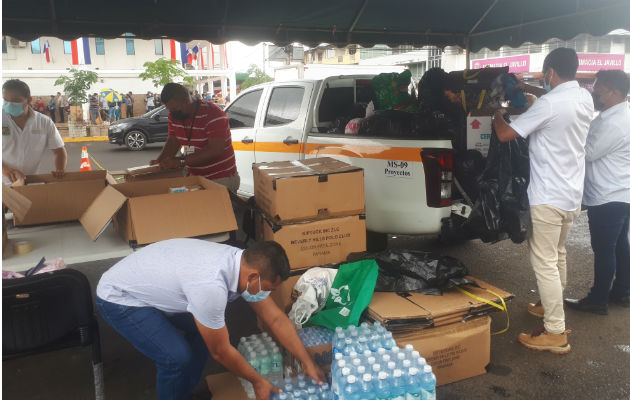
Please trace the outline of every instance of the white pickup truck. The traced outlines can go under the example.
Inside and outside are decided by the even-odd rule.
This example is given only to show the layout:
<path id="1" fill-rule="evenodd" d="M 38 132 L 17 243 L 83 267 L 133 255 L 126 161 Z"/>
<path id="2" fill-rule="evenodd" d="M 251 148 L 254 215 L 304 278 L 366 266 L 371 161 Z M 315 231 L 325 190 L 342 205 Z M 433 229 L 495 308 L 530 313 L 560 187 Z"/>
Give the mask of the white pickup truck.
<path id="1" fill-rule="evenodd" d="M 253 87 L 241 93 L 226 109 L 230 124 L 238 171 L 241 177 L 240 196 L 253 196 L 252 163 L 323 157 L 332 157 L 363 168 L 365 172 L 366 214 L 368 233 L 382 241 L 387 234 L 435 235 L 440 233 L 444 219 L 451 215 L 451 196 L 453 157 L 451 141 L 443 139 L 421 140 L 358 136 L 327 133 L 334 120 L 355 103 L 368 103 L 373 95 L 370 84 L 371 76 L 337 76 L 319 80 L 302 80 L 290 82 L 274 82 Z"/>

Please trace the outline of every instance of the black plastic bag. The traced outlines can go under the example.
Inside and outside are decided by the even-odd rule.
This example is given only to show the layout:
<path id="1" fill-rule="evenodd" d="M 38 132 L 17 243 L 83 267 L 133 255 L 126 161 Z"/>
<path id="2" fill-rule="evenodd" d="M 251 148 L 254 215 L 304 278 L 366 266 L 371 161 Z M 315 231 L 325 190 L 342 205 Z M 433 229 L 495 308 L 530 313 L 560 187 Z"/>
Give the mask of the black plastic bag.
<path id="1" fill-rule="evenodd" d="M 353 253 L 348 258 L 348 262 L 369 259 L 374 259 L 379 266 L 379 273 L 375 291 L 386 292 L 416 292 L 441 296 L 442 290 L 465 284 L 476 284 L 465 277 L 468 275 L 468 270 L 462 262 L 452 257 L 442 256 L 427 252 L 414 250 L 386 250 L 378 253 Z"/>
<path id="2" fill-rule="evenodd" d="M 506 143 L 501 143 L 493 130 L 486 166 L 478 182 L 479 193 L 468 221 L 464 224 L 464 228 L 477 236 L 484 242 L 495 242 L 509 238 L 516 244 L 525 241 L 530 224 L 529 204 L 527 192 L 530 176 L 529 158 L 527 141 L 520 137 Z"/>
<path id="3" fill-rule="evenodd" d="M 456 125 L 450 118 L 444 114 L 439 112 L 411 112 L 395 110 L 389 110 L 385 111 L 376 111 L 374 115 L 363 119 L 360 124 L 358 134 L 361 136 L 403 138 L 450 139 L 455 135 Z"/>

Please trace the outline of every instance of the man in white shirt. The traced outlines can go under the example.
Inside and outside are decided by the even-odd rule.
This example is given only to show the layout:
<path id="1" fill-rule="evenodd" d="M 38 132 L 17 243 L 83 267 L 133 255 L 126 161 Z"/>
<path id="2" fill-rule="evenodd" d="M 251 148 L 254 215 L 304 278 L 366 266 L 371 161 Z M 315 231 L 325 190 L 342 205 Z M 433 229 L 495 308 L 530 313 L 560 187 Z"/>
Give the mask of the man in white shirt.
<path id="1" fill-rule="evenodd" d="M 45 152 L 50 149 L 54 155 L 54 167 L 53 176 L 60 178 L 65 174 L 67 159 L 67 155 L 63 141 L 53 121 L 44 114 L 34 112 L 31 106 L 32 99 L 28 85 L 22 81 L 15 79 L 6 81 L 3 85 L 2 92 L 4 101 L 2 115 L 2 161 L 3 183 L 9 184 L 21 179 L 28 175 L 36 173 Z"/>
<path id="2" fill-rule="evenodd" d="M 583 199 L 582 203 L 588 208 L 589 226 L 592 247 L 594 254 L 594 283 L 588 295 L 580 300 L 566 299 L 565 304 L 572 309 L 606 315 L 609 303 L 630 307 L 630 246 L 628 238 L 628 232 L 630 216 L 630 112 L 626 98 L 630 89 L 630 78 L 621 70 L 598 71 L 592 95 L 595 107 L 601 113 L 591 123 L 586 145 L 586 175 Z"/>
<path id="3" fill-rule="evenodd" d="M 519 136 L 529 138 L 530 178 L 528 193 L 532 226 L 529 240 L 530 258 L 536 277 L 541 301 L 528 307 L 530 313 L 544 318 L 544 326 L 536 329 L 531 333 L 521 333 L 518 340 L 526 347 L 537 350 L 546 350 L 558 354 L 568 353 L 572 347 L 568 344 L 563 305 L 563 290 L 566 285 L 567 271 L 565 241 L 575 219 L 580 215 L 585 169 L 585 147 L 588 130 L 593 113 L 593 101 L 588 91 L 579 87 L 575 77 L 578 66 L 578 57 L 573 49 L 559 48 L 548 54 L 543 63 L 544 85 L 548 93 L 539 98 L 529 109 L 516 120 L 508 125 L 503 118 L 504 110 L 497 111 L 494 120 L 495 128 L 500 141 L 506 142 Z"/>
<path id="4" fill-rule="evenodd" d="M 97 288 L 96 306 L 103 319 L 129 341 L 142 353 L 156 362 L 157 372 L 157 393 L 160 400 L 190 399 L 190 393 L 200 380 L 209 352 L 214 359 L 235 375 L 253 383 L 257 399 L 267 400 L 272 392 L 277 393 L 277 389 L 254 369 L 231 343 L 225 320 L 226 304 L 242 297 L 269 328 L 274 337 L 303 364 L 305 373 L 321 384 L 326 377 L 308 354 L 291 322 L 268 295 L 289 276 L 289 263 L 284 249 L 277 242 L 258 242 L 244 250 L 229 246 L 195 239 L 173 239 L 152 244 L 137 251 L 119 262 L 103 274 Z M 183 337 L 177 330 L 184 331 Z"/>

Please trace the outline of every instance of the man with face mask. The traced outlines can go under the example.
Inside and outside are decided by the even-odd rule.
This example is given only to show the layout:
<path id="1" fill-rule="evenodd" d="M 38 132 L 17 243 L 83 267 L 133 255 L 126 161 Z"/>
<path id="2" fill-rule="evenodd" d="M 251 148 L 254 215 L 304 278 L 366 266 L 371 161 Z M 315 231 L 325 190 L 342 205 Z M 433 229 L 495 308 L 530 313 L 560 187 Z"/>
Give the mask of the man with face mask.
<path id="1" fill-rule="evenodd" d="M 194 100 L 186 88 L 178 83 L 169 83 L 163 88 L 161 99 L 169 111 L 168 124 L 168 138 L 160 155 L 156 160 L 151 161 L 151 164 L 159 164 L 162 169 L 176 168 L 183 165 L 190 175 L 202 176 L 225 186 L 233 192 L 237 191 L 240 185 L 240 178 L 237 172 L 234 150 L 232 145 L 230 128 L 226 114 L 215 104 L 199 100 Z M 183 145 L 185 150 L 184 156 L 180 158 L 175 158 L 176 154 Z"/>
<path id="2" fill-rule="evenodd" d="M 195 239 L 173 239 L 148 245 L 120 261 L 103 275 L 97 287 L 96 307 L 103 319 L 136 347 L 141 353 L 155 361 L 157 369 L 157 395 L 160 400 L 190 399 L 190 393 L 199 381 L 209 354 L 233 374 L 249 381 L 253 384 L 257 400 L 267 400 L 272 392 L 277 393 L 277 389 L 257 372 L 231 344 L 225 321 L 226 304 L 242 297 L 271 330 L 274 337 L 304 365 L 304 372 L 322 384 L 326 377 L 308 354 L 291 322 L 268 295 L 289 276 L 289 263 L 285 252 L 277 242 L 258 242 L 244 250 L 229 246 Z"/>
<path id="3" fill-rule="evenodd" d="M 589 125 L 593 115 L 593 101 L 588 91 L 579 87 L 575 77 L 578 67 L 578 57 L 574 50 L 566 48 L 558 48 L 547 54 L 543 64 L 544 87 L 547 93 L 534 102 L 530 108 L 509 125 L 503 118 L 505 110 L 497 110 L 494 119 L 494 125 L 499 141 L 506 142 L 518 137 L 529 138 L 530 178 L 528 193 L 532 226 L 528 243 L 530 251 L 530 261 L 534 270 L 540 295 L 540 302 L 528 305 L 528 312 L 543 319 L 545 325 L 535 329 L 530 333 L 521 333 L 518 338 L 522 345 L 532 349 L 549 351 L 558 354 L 568 353 L 571 349 L 568 342 L 563 305 L 563 290 L 566 286 L 567 268 L 565 242 L 574 221 L 580 214 L 585 171 L 585 146 Z"/>
<path id="4" fill-rule="evenodd" d="M 64 176 L 66 168 L 67 156 L 63 141 L 53 121 L 46 115 L 34 112 L 31 106 L 32 99 L 28 85 L 22 81 L 15 79 L 6 81 L 3 85 L 2 92 L 4 101 L 2 115 L 2 161 L 3 183 L 9 184 L 21 179 L 28 175 L 37 173 L 42 157 L 47 150 L 52 150 L 54 157 L 54 176 L 60 178 Z"/>
<path id="5" fill-rule="evenodd" d="M 599 314 L 607 314 L 609 303 L 630 308 L 630 246 L 628 238 L 628 232 L 630 216 L 630 112 L 626 98 L 630 89 L 630 79 L 622 70 L 604 70 L 597 73 L 594 88 L 592 93 L 595 107 L 600 113 L 591 123 L 586 145 L 586 173 L 583 204 L 588 207 L 589 227 L 594 258 L 594 283 L 588 295 L 580 300 L 566 299 L 565 304 L 572 309 Z"/>

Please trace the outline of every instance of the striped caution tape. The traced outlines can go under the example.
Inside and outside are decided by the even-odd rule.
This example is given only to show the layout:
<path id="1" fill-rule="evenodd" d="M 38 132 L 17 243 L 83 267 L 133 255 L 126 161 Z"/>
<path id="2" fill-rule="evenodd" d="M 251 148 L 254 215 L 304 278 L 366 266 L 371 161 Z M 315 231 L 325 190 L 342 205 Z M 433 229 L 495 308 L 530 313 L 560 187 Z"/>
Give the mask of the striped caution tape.
<path id="1" fill-rule="evenodd" d="M 501 305 L 498 304 L 492 301 L 478 296 L 460 287 L 455 287 L 458 291 L 476 300 L 481 301 L 494 307 L 506 313 L 507 322 L 505 328 L 497 332 L 493 332 L 492 335 L 498 335 L 507 332 L 509 329 L 509 315 L 506 304 L 503 298 L 499 295 L 491 290 L 483 288 L 486 291 L 498 297 L 501 301 Z"/>
<path id="2" fill-rule="evenodd" d="M 105 170 L 97 161 L 93 156 L 90 156 L 90 158 L 101 170 Z"/>

